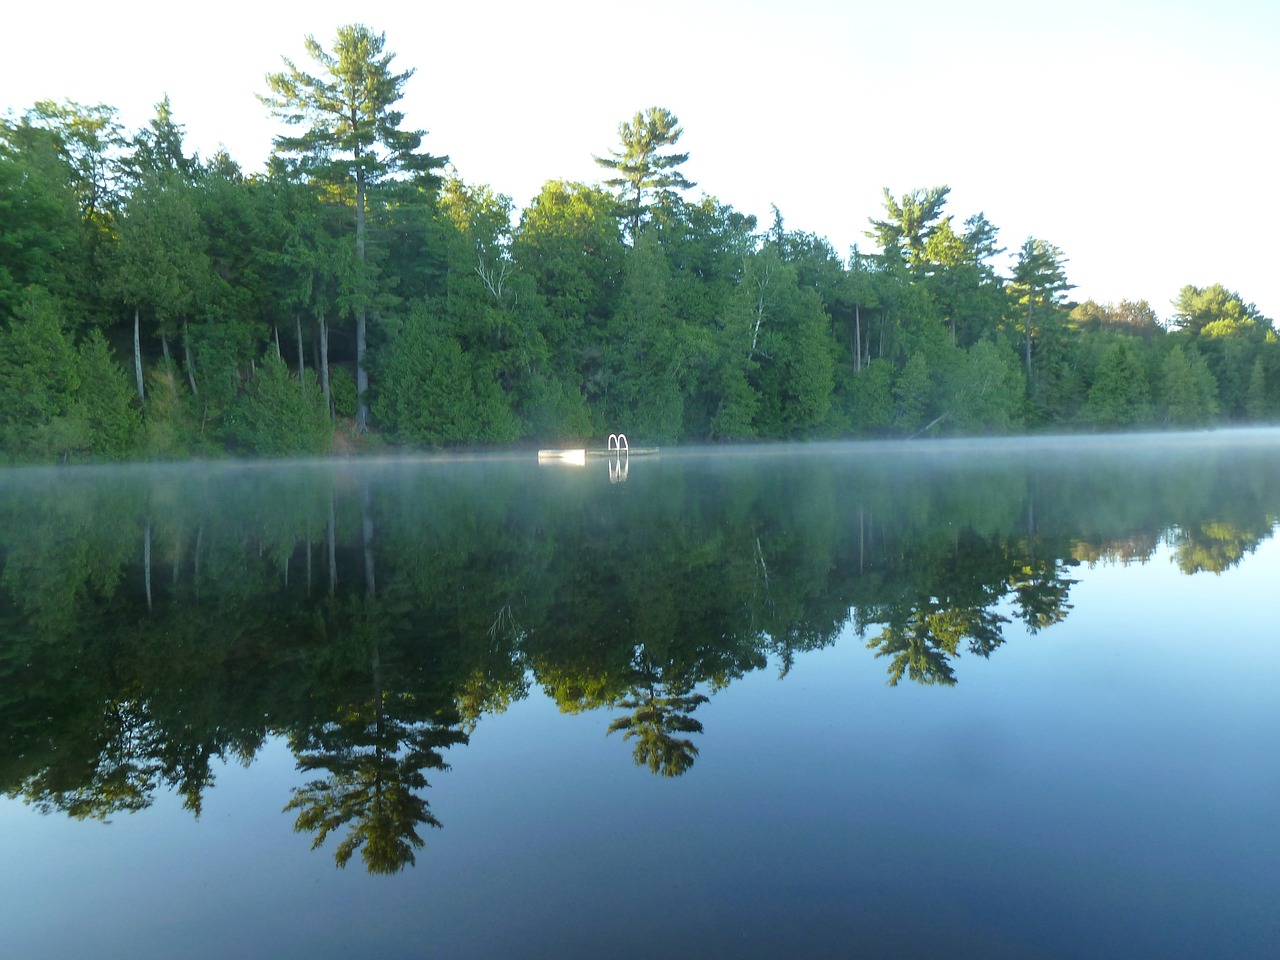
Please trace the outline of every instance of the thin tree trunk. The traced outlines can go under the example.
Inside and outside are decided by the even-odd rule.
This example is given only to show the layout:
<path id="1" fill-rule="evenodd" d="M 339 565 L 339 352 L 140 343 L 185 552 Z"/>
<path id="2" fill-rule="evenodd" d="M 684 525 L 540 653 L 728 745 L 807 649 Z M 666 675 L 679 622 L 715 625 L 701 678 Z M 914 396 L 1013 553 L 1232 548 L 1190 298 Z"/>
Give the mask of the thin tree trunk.
<path id="1" fill-rule="evenodd" d="M 172 362 L 167 334 L 161 331 L 162 351 L 166 367 L 167 369 Z"/>
<path id="2" fill-rule="evenodd" d="M 329 594 L 332 598 L 336 591 L 337 579 L 336 549 L 336 517 L 334 496 L 331 491 L 326 539 L 329 571 Z"/>
<path id="3" fill-rule="evenodd" d="M 327 325 L 323 311 L 319 315 L 320 360 L 320 377 L 323 396 L 331 421 L 336 420 L 336 411 L 332 401 L 329 368 L 328 351 L 328 340 Z"/>
<path id="4" fill-rule="evenodd" d="M 300 315 L 295 312 L 295 323 L 297 343 L 297 356 L 298 368 L 297 372 L 301 390 L 305 391 L 305 382 L 303 376 L 305 367 L 304 362 L 304 353 Z"/>
<path id="5" fill-rule="evenodd" d="M 151 576 L 151 555 L 152 551 L 151 536 L 151 526 L 148 521 L 145 532 L 144 549 L 144 573 L 146 598 L 148 611 L 151 612 L 153 607 Z"/>
<path id="6" fill-rule="evenodd" d="M 854 353 L 855 371 L 861 372 L 862 367 L 862 352 L 860 326 L 860 305 L 855 303 L 855 348 Z"/>
<path id="7" fill-rule="evenodd" d="M 1025 350 L 1025 357 L 1029 389 L 1032 381 L 1031 340 L 1032 312 L 1030 298 L 1028 304 L 1028 311 L 1026 323 Z"/>
<path id="8" fill-rule="evenodd" d="M 139 309 L 135 307 L 133 338 L 134 357 L 137 391 L 141 402 L 145 400 L 145 396 L 142 365 L 140 353 L 140 326 Z"/>
<path id="9" fill-rule="evenodd" d="M 370 599 L 374 598 L 376 593 L 375 584 L 374 559 L 372 545 L 372 541 L 374 529 L 371 511 L 371 493 L 367 482 L 362 492 L 362 541 L 364 556 L 366 587 L 366 594 Z"/>
<path id="10" fill-rule="evenodd" d="M 198 394 L 190 348 L 187 319 L 184 316 L 183 321 L 182 331 L 184 358 L 184 362 L 186 366 L 189 382 L 194 397 Z"/>
<path id="11" fill-rule="evenodd" d="M 364 365 L 367 337 L 367 311 L 362 303 L 356 319 L 357 381 L 357 404 L 356 431 L 360 434 L 365 432 L 367 425 L 366 394 L 368 383 L 368 375 Z M 356 236 L 357 254 L 364 281 L 363 272 L 366 262 L 365 239 L 366 220 L 365 215 L 365 180 L 363 168 L 357 166 L 356 185 Z M 357 148 L 356 160 L 359 164 L 360 154 Z"/>
<path id="12" fill-rule="evenodd" d="M 274 341 L 277 355 L 277 359 L 283 361 L 280 343 L 278 325 L 273 324 L 274 337 Z"/>

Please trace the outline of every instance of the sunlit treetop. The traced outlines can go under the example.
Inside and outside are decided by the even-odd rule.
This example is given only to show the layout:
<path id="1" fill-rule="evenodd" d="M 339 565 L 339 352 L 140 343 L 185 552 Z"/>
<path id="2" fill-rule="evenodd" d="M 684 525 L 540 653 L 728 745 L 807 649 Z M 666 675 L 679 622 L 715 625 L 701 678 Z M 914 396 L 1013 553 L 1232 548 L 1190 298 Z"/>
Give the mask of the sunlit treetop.
<path id="1" fill-rule="evenodd" d="M 259 97 L 287 125 L 305 128 L 297 135 L 276 137 L 275 152 L 293 159 L 301 170 L 312 177 L 330 181 L 350 177 L 370 183 L 402 171 L 435 183 L 435 172 L 448 161 L 420 151 L 426 131 L 401 129 L 405 115 L 395 108 L 414 69 L 395 74 L 390 67 L 396 54 L 385 51 L 385 35 L 358 23 L 339 27 L 331 53 L 311 35 L 304 40 L 307 54 L 319 69 L 317 75 L 306 72 L 285 57 L 285 70 L 266 75 L 271 94 Z"/>

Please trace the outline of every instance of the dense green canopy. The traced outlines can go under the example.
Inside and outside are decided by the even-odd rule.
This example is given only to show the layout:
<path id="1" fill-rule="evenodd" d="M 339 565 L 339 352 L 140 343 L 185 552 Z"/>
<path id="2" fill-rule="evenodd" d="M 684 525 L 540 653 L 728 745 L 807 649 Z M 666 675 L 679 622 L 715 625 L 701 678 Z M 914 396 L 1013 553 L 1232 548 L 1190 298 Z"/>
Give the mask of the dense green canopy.
<path id="1" fill-rule="evenodd" d="M 550 181 L 524 210 L 491 187 L 442 177 L 445 158 L 425 150 L 425 131 L 405 129 L 398 105 L 415 71 L 393 72 L 384 35 L 354 24 L 339 29 L 331 47 L 307 37 L 312 73 L 289 61 L 266 77 L 262 103 L 287 125 L 261 175 L 246 176 L 229 156 L 191 157 L 168 97 L 145 128 L 129 134 L 109 106 L 45 101 L 0 122 L 0 459 L 28 461 L 325 452 L 331 444 L 439 446 L 580 440 L 622 430 L 644 443 L 1207 425 L 1280 418 L 1280 345 L 1272 323 L 1238 293 L 1217 284 L 1174 291 L 1167 325 L 1146 302 L 1072 303 L 1067 254 L 1049 241 L 1029 236 L 1008 255 L 983 213 L 952 214 L 946 185 L 884 195 L 885 213 L 867 226 L 878 253 L 836 252 L 824 238 L 789 228 L 775 209 L 768 229 L 706 192 L 695 198 L 675 147 L 683 131 L 671 109 L 651 106 L 619 124 L 616 147 L 602 130 L 601 184 Z"/>

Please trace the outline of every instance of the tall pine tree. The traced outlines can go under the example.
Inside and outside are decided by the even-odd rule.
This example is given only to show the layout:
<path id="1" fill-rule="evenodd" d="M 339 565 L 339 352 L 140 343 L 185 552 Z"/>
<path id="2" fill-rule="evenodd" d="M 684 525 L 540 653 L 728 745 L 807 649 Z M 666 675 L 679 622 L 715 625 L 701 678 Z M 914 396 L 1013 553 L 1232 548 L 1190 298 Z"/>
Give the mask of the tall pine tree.
<path id="1" fill-rule="evenodd" d="M 279 136 L 275 142 L 275 152 L 295 162 L 298 173 L 318 186 L 354 190 L 356 258 L 365 267 L 367 190 L 386 178 L 404 174 L 428 186 L 438 183 L 437 172 L 448 160 L 420 151 L 425 131 L 400 129 L 405 116 L 395 108 L 414 69 L 395 74 L 390 68 L 395 53 L 384 52 L 386 36 L 358 23 L 339 27 L 332 52 L 325 50 L 313 36 L 306 37 L 305 50 L 320 70 L 318 75 L 308 74 L 286 58 L 284 71 L 266 76 L 272 94 L 260 98 L 284 123 L 304 130 L 298 136 Z M 364 363 L 367 342 L 368 296 L 356 307 L 357 387 L 357 430 L 366 428 L 368 375 Z"/>

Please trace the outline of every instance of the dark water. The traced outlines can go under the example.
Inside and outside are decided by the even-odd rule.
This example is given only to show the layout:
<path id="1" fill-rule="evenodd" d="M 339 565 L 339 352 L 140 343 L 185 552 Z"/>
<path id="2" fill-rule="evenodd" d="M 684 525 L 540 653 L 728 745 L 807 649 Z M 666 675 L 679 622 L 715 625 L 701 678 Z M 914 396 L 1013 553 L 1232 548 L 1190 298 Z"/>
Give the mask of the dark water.
<path id="1" fill-rule="evenodd" d="M 0 482 L 0 955 L 55 957 L 1270 957 L 1280 955 L 1280 548 L 1280 432 L 1210 436 L 690 451 L 577 467 L 518 458 L 387 463 L 7 472 Z"/>

